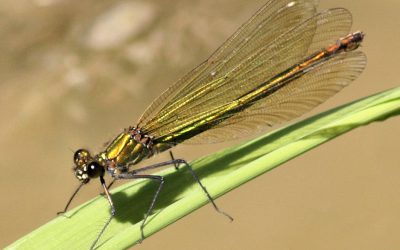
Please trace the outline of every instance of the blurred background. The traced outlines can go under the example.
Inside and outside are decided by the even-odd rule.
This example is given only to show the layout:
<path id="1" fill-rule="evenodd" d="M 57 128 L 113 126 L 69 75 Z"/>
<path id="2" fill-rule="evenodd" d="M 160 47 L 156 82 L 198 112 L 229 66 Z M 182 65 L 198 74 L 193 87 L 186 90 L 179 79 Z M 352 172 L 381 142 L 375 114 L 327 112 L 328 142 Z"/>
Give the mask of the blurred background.
<path id="1" fill-rule="evenodd" d="M 0 249 L 55 217 L 57 211 L 61 211 L 78 183 L 71 172 L 73 151 L 84 146 L 97 153 L 104 144 L 124 128 L 134 124 L 141 113 L 161 91 L 203 60 L 260 7 L 266 0 L 249 1 L 241 0 L 164 1 L 158 0 L 107 1 L 47 0 L 1 0 L 0 5 L 0 170 L 0 194 L 1 200 Z M 228 249 L 398 249 L 400 222 L 400 167 L 398 139 L 400 119 L 394 118 L 381 123 L 375 123 L 344 135 L 256 179 L 219 199 L 217 204 L 236 218 L 234 223 L 228 223 L 225 218 L 216 214 L 211 206 L 206 206 L 144 241 L 137 249 Z M 319 8 L 346 7 L 354 14 L 354 30 L 364 30 L 367 36 L 362 48 L 368 57 L 368 68 L 352 85 L 312 112 L 314 114 L 368 95 L 398 86 L 400 24 L 400 2 L 396 0 L 360 0 L 356 1 L 322 0 Z M 238 142 L 203 146 L 178 146 L 174 151 L 175 156 L 191 160 Z M 76 206 L 98 194 L 101 188 L 95 183 L 81 192 L 72 205 Z M 150 162 L 168 159 L 168 155 L 161 155 Z"/>

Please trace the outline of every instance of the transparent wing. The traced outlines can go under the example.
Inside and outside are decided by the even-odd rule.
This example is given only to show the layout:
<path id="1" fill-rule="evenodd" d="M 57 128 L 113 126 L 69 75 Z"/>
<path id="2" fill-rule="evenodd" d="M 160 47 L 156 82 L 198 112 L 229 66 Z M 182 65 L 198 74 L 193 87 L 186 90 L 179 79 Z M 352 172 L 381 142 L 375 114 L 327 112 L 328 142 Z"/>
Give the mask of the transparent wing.
<path id="1" fill-rule="evenodd" d="M 306 56 L 310 47 L 318 46 L 324 42 L 327 43 L 324 47 L 331 43 L 339 37 L 346 35 L 349 31 L 351 24 L 351 15 L 346 9 L 333 9 L 317 14 L 275 38 L 270 45 L 258 48 L 242 60 L 234 65 L 227 67 L 223 62 L 217 70 L 212 68 L 208 76 L 214 76 L 205 83 L 196 85 L 196 88 L 187 93 L 186 88 L 182 90 L 164 106 L 164 108 L 157 113 L 155 119 L 151 120 L 141 128 L 146 132 L 156 137 L 160 137 L 176 132 L 180 125 L 195 118 L 199 114 L 204 114 L 204 112 L 231 102 L 260 84 L 270 79 L 279 73 L 298 62 Z M 203 137 L 205 141 L 209 142 L 212 136 L 214 127 L 209 131 L 197 136 L 196 143 L 201 142 Z M 233 117 L 226 121 L 221 123 L 219 128 L 233 126 L 238 120 Z M 235 138 L 231 133 L 222 133 L 224 136 L 219 136 L 217 140 L 215 136 L 213 141 L 219 141 Z M 268 127 L 268 123 L 258 118 L 258 123 Z M 326 34 L 332 32 L 333 23 L 337 24 L 337 29 L 330 35 Z M 220 77 L 217 76 L 221 70 L 226 70 Z M 257 119 L 252 119 L 251 123 L 257 124 Z"/>
<path id="2" fill-rule="evenodd" d="M 275 113 L 276 119 L 272 119 L 272 113 L 268 118 L 266 112 L 270 112 L 270 109 L 265 106 L 272 105 L 270 101 L 276 99 L 260 100 L 259 103 L 251 107 L 241 114 L 231 118 L 215 127 L 185 142 L 187 144 L 210 143 L 220 142 L 225 140 L 241 138 L 261 131 L 266 127 L 270 127 L 278 123 L 283 122 L 295 117 L 299 116 L 316 106 L 323 101 L 322 100 L 309 108 L 290 117 L 278 119 L 280 110 L 283 116 L 289 111 L 275 109 Z M 335 8 L 316 14 L 310 21 L 317 25 L 312 41 L 307 53 L 309 55 L 324 48 L 337 41 L 338 38 L 343 37 L 349 33 L 352 25 L 352 14 L 345 9 L 339 8 Z M 365 66 L 365 61 L 363 65 L 364 56 L 360 55 L 359 65 L 354 65 L 354 67 L 360 67 Z M 313 76 L 309 74 L 300 81 L 305 80 L 304 84 L 307 84 L 308 79 Z M 293 105 L 301 100 L 293 99 Z M 292 48 L 289 47 L 286 53 L 291 53 Z M 333 82 L 326 82 L 327 86 L 330 84 L 336 84 Z M 353 71 L 353 67 L 349 67 L 349 71 Z M 310 88 L 308 87 L 303 90 L 306 91 Z M 334 94 L 342 88 L 331 94 Z M 327 63 L 328 66 L 332 63 Z M 323 68 L 328 67 L 323 65 Z M 312 21 L 314 18 L 316 21 Z M 280 93 L 286 93 L 285 91 Z M 318 98 L 324 98 L 323 96 Z M 317 87 L 318 85 L 313 86 Z"/>
<path id="3" fill-rule="evenodd" d="M 218 142 L 228 139 L 239 138 L 247 135 L 256 133 L 266 127 L 286 121 L 290 120 L 303 114 L 323 102 L 346 86 L 352 81 L 358 77 L 366 66 L 366 56 L 361 51 L 353 51 L 346 53 L 341 53 L 315 67 L 300 78 L 295 80 L 278 91 L 264 99 L 262 99 L 249 108 L 244 110 L 237 115 L 220 123 L 211 129 L 185 142 L 190 143 Z"/>
<path id="4" fill-rule="evenodd" d="M 182 109 L 185 109 L 184 105 L 191 104 L 185 108 L 189 108 L 194 105 L 206 94 L 203 90 L 208 89 L 209 83 L 232 70 L 243 61 L 247 60 L 249 56 L 260 49 L 276 45 L 277 38 L 300 23 L 304 22 L 315 14 L 317 2 L 316 0 L 270 0 L 229 38 L 224 44 L 213 53 L 209 59 L 201 64 L 169 88 L 150 105 L 139 120 L 138 125 L 152 131 L 156 130 L 159 126 L 166 123 L 175 116 L 175 113 L 180 113 Z M 292 56 L 293 61 L 298 60 L 307 52 L 303 49 Z M 303 47 L 307 47 L 311 41 L 304 41 Z M 193 98 L 190 97 L 199 92 L 204 93 Z M 220 91 L 214 86 L 213 91 Z"/>
<path id="5" fill-rule="evenodd" d="M 342 8 L 334 8 L 325 11 L 318 15 L 317 16 L 317 26 L 313 40 L 308 50 L 308 55 L 325 48 L 329 45 L 334 44 L 339 38 L 344 37 L 349 34 L 352 24 L 352 17 L 351 13 L 347 10 Z"/>

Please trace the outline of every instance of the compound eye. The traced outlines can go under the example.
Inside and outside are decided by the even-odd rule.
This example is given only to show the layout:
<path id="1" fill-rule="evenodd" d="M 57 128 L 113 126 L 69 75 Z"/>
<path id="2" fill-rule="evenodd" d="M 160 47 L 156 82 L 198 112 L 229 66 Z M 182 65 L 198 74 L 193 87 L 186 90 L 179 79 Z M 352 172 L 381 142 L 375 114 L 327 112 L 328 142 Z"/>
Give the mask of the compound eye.
<path id="1" fill-rule="evenodd" d="M 80 168 L 76 168 L 75 171 L 75 175 L 78 180 L 81 181 L 85 183 L 89 182 L 90 179 L 87 173 Z"/>
<path id="2" fill-rule="evenodd" d="M 104 174 L 104 169 L 99 163 L 95 162 L 92 162 L 88 164 L 87 169 L 87 173 L 90 178 L 94 178 L 105 175 Z"/>
<path id="3" fill-rule="evenodd" d="M 91 158 L 90 154 L 87 150 L 83 149 L 80 149 L 76 151 L 74 155 L 74 161 L 76 166 L 81 167 L 85 164 L 89 163 L 88 162 Z"/>

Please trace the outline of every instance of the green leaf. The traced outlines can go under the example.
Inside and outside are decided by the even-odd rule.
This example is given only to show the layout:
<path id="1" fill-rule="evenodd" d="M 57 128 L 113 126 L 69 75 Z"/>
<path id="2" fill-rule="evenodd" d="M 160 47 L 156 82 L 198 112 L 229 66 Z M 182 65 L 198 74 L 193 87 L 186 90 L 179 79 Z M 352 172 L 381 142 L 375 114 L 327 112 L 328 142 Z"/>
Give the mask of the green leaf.
<path id="1" fill-rule="evenodd" d="M 218 197 L 248 181 L 311 149 L 333 138 L 360 126 L 366 125 L 374 121 L 381 121 L 400 114 L 400 88 L 395 88 L 334 109 L 278 130 L 244 144 L 227 149 L 194 161 L 191 164 L 203 183 L 214 198 Z M 60 216 L 20 239 L 6 249 L 88 249 L 109 217 L 109 205 L 104 197 L 98 197 L 72 210 L 64 216 Z M 157 183 L 146 181 L 132 181 L 113 190 L 112 195 L 116 206 L 117 214 L 99 241 L 98 249 L 125 249 L 135 244 L 140 238 L 140 224 L 157 187 Z M 166 182 L 155 207 L 154 213 L 150 216 L 144 231 L 147 237 L 204 205 L 208 203 L 207 198 L 200 188 L 193 180 L 189 172 L 183 166 L 177 171 L 172 167 L 158 173 L 165 177 Z"/>

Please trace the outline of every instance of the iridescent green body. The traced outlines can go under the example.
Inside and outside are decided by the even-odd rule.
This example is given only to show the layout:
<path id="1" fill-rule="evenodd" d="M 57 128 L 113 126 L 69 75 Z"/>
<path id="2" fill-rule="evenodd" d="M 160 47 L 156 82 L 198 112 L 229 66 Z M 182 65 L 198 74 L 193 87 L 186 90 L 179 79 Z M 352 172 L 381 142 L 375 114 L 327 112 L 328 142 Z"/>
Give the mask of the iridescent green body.
<path id="1" fill-rule="evenodd" d="M 115 173 L 128 170 L 127 166 L 135 165 L 143 160 L 168 149 L 181 142 L 191 138 L 207 130 L 251 106 L 259 99 L 266 98 L 286 85 L 305 74 L 311 69 L 321 63 L 338 53 L 354 50 L 359 47 L 364 35 L 360 32 L 356 32 L 341 39 L 336 43 L 327 48 L 315 53 L 308 57 L 303 61 L 291 67 L 269 80 L 264 82 L 252 90 L 244 94 L 235 100 L 225 105 L 193 115 L 193 119 L 176 127 L 171 133 L 161 136 L 157 138 L 144 132 L 139 128 L 129 128 L 117 136 L 104 151 L 98 155 L 98 160 L 110 172 Z M 225 79 L 217 79 L 213 82 L 223 81 Z M 208 87 L 212 86 L 211 82 Z"/>
<path id="2" fill-rule="evenodd" d="M 103 159 L 113 162 L 117 166 L 124 166 L 128 163 L 134 164 L 140 162 L 144 158 L 152 154 L 148 147 L 146 147 L 145 143 L 141 143 L 135 140 L 133 136 L 128 132 L 123 132 L 115 138 L 112 142 L 101 155 Z"/>
<path id="3" fill-rule="evenodd" d="M 128 171 L 128 165 L 133 165 L 138 163 L 145 159 L 150 157 L 157 153 L 164 151 L 171 147 L 163 143 L 158 143 L 154 146 L 152 140 L 148 135 L 143 135 L 139 129 L 135 128 L 129 128 L 121 133 L 108 145 L 106 149 L 97 156 L 98 162 L 105 167 L 111 172 L 120 171 Z"/>
<path id="4" fill-rule="evenodd" d="M 350 12 L 342 8 L 335 8 L 317 12 L 317 0 L 268 0 L 266 4 L 257 12 L 217 49 L 210 57 L 172 85 L 151 103 L 139 119 L 136 126 L 124 130 L 101 152 L 93 156 L 87 149 L 79 149 L 74 153 L 75 176 L 82 182 L 65 207 L 64 213 L 81 186 L 93 179 L 99 179 L 111 207 L 111 216 L 92 245 L 92 250 L 115 214 L 113 202 L 104 178 L 105 172 L 110 173 L 113 179 L 148 179 L 160 183 L 141 225 L 142 240 L 144 236 L 143 229 L 164 184 L 164 176 L 145 173 L 146 171 L 170 165 L 177 167 L 184 164 L 217 211 L 232 219 L 229 215 L 219 209 L 195 172 L 184 159 L 175 159 L 172 155 L 170 160 L 134 169 L 135 164 L 184 142 L 204 143 L 221 142 L 254 134 L 266 128 L 298 117 L 325 101 L 358 77 L 366 66 L 366 56 L 357 50 L 365 35 L 361 32 L 350 33 L 352 17 Z"/>

